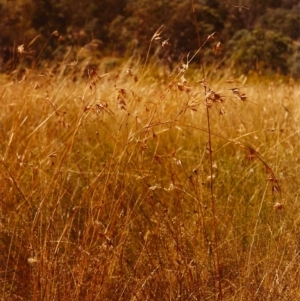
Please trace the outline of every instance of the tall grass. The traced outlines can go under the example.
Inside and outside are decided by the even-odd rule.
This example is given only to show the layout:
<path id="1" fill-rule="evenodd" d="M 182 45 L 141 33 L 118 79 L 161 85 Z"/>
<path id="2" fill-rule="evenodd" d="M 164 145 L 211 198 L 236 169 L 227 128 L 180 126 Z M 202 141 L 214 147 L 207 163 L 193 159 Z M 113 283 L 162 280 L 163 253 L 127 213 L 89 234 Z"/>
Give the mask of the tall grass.
<path id="1" fill-rule="evenodd" d="M 184 67 L 169 78 L 163 66 L 134 66 L 130 61 L 107 72 L 107 67 L 100 64 L 99 69 L 86 72 L 84 62 L 41 71 L 28 71 L 22 79 L 13 74 L 5 80 L 0 89 L 0 167 L 0 300 L 214 300 L 221 297 L 216 281 L 221 283 L 223 300 L 296 300 L 300 297 L 299 268 L 299 236 L 298 229 L 300 221 L 298 196 L 299 178 L 299 86 L 294 81 L 287 82 L 279 77 L 271 81 L 257 77 L 229 79 L 229 75 L 219 75 L 212 71 L 204 81 L 199 71 Z M 216 273 L 216 254 L 220 265 Z"/>

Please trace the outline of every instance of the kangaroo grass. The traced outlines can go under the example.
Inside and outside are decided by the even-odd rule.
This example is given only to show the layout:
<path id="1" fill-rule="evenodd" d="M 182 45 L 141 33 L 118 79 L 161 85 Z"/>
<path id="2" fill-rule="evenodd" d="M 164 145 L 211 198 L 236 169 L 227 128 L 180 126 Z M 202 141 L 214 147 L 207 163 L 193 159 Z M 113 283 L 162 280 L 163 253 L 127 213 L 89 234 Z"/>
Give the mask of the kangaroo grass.
<path id="1" fill-rule="evenodd" d="M 299 256 L 298 231 L 300 223 L 298 207 L 298 130 L 295 124 L 300 117 L 296 102 L 300 90 L 294 86 L 294 96 L 285 101 L 294 119 L 290 119 L 280 105 L 286 88 L 282 85 L 274 88 L 274 103 L 268 102 L 267 83 L 255 82 L 244 92 L 246 81 L 241 85 L 228 86 L 226 74 L 216 80 L 199 70 L 192 76 L 191 67 L 193 62 L 217 35 L 208 36 L 191 57 L 187 55 L 167 79 L 148 72 L 152 43 L 162 37 L 162 26 L 152 37 L 144 65 L 136 66 L 130 61 L 107 72 L 101 61 L 97 70 L 86 69 L 87 63 L 82 61 L 70 66 L 68 60 L 54 71 L 30 70 L 22 81 L 14 81 L 0 88 L 2 103 L 0 137 L 0 244 L 1 248 L 0 265 L 1 300 L 256 300 L 296 300 L 299 296 Z"/>

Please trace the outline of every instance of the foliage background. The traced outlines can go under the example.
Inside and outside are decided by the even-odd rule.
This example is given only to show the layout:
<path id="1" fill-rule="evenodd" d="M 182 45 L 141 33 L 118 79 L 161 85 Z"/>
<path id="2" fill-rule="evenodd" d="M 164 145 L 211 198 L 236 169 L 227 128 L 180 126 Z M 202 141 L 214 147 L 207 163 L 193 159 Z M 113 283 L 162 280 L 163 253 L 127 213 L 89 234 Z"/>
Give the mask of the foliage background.
<path id="1" fill-rule="evenodd" d="M 39 56 L 40 62 L 55 58 L 61 60 L 71 48 L 74 58 L 78 57 L 79 50 L 93 49 L 93 53 L 98 59 L 105 56 L 122 57 L 128 57 L 134 55 L 144 55 L 148 47 L 150 38 L 159 27 L 164 23 L 164 36 L 172 46 L 168 54 L 168 62 L 177 62 L 188 53 L 198 48 L 198 42 L 195 27 L 196 21 L 202 43 L 210 33 L 216 32 L 223 45 L 223 50 L 220 60 L 220 65 L 232 68 L 240 72 L 248 72 L 252 70 L 270 73 L 277 72 L 298 77 L 300 76 L 299 50 L 300 26 L 300 4 L 298 0 L 271 0 L 265 1 L 241 0 L 237 1 L 197 0 L 193 1 L 187 0 L 160 0 L 156 1 L 144 0 L 103 0 L 79 1 L 59 0 L 20 0 L 16 1 L 0 0 L 0 63 L 1 71 L 13 71 L 20 62 L 16 50 L 18 45 L 24 44 L 27 59 L 23 59 L 23 63 L 31 64 L 33 58 Z M 50 36 L 56 29 L 59 33 L 60 37 L 59 41 Z M 163 54 L 159 49 L 153 49 L 158 58 L 162 58 Z M 194 14 L 191 6 L 194 1 Z M 230 66 L 226 64 L 230 60 Z"/>

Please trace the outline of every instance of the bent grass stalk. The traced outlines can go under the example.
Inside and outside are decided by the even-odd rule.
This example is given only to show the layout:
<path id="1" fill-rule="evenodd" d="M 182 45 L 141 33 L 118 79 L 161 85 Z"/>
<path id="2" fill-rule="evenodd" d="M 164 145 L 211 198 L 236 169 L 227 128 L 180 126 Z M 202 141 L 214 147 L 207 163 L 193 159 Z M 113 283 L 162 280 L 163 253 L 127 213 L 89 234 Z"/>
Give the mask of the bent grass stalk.
<path id="1" fill-rule="evenodd" d="M 219 249 L 218 240 L 216 213 L 215 203 L 215 199 L 213 187 L 213 163 L 212 146 L 211 131 L 209 109 L 209 104 L 208 99 L 209 98 L 205 97 L 206 111 L 207 122 L 208 134 L 208 145 L 210 172 L 210 194 L 212 210 L 213 220 L 214 237 L 215 249 L 214 247 L 215 253 L 215 267 L 216 273 L 218 294 L 217 295 L 217 299 L 221 301 L 223 300 L 222 287 L 222 279 L 220 267 Z M 191 0 L 192 8 L 192 12 L 194 20 L 197 35 L 198 45 L 198 49 L 190 60 L 190 63 L 193 59 L 201 50 L 208 41 L 213 38 L 215 33 L 207 37 L 207 38 L 201 46 L 201 44 L 197 18 L 195 9 L 195 5 L 194 0 Z M 203 80 L 206 76 L 205 73 L 204 64 L 202 59 L 199 60 L 201 65 Z M 207 96 L 206 86 L 204 84 L 204 95 Z"/>

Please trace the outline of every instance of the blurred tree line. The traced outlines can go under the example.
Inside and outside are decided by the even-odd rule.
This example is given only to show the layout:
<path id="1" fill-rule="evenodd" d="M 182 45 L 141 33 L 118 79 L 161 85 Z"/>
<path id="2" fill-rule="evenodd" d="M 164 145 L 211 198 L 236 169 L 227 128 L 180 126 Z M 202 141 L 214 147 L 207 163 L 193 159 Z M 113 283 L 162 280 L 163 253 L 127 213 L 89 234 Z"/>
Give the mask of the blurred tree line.
<path id="1" fill-rule="evenodd" d="M 166 53 L 158 42 L 151 52 L 159 58 L 167 58 L 171 68 L 173 62 L 177 62 L 188 53 L 196 50 L 211 33 L 217 32 L 216 36 L 222 45 L 222 52 L 218 55 L 219 66 L 225 65 L 245 73 L 254 70 L 265 72 L 275 72 L 300 77 L 300 0 L 267 0 L 263 1 L 249 0 L 97 0 L 84 1 L 56 0 L 0 0 L 0 68 L 2 72 L 14 70 L 20 63 L 35 65 L 54 59 L 62 60 L 67 51 L 88 50 L 92 49 L 94 54 L 100 58 L 106 56 L 128 57 L 134 55 L 144 57 L 154 32 L 164 23 L 162 39 L 167 41 L 171 46 Z M 206 47 L 204 56 L 207 64 L 214 56 L 211 47 Z"/>

